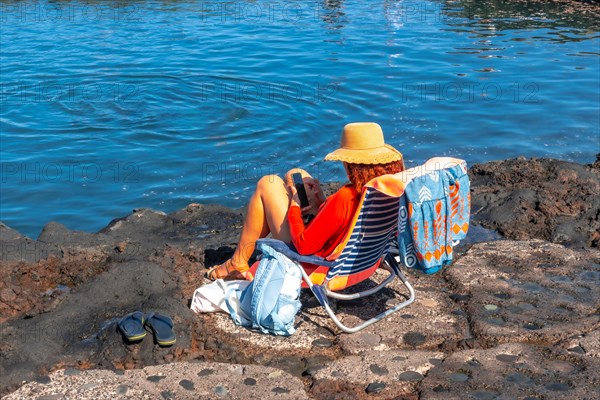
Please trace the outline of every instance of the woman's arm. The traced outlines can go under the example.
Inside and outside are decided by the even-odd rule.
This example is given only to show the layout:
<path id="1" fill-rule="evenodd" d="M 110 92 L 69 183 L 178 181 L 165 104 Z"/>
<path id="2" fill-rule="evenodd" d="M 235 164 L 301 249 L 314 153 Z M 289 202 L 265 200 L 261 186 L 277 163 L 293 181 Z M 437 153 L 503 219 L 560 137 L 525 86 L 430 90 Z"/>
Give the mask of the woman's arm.
<path id="1" fill-rule="evenodd" d="M 348 208 L 353 207 L 352 197 L 346 196 L 346 191 L 342 190 L 330 197 L 323 205 L 316 216 L 306 228 L 302 219 L 302 211 L 299 206 L 297 196 L 292 195 L 291 205 L 288 214 L 288 220 L 292 243 L 300 254 L 304 255 L 316 253 L 324 247 L 328 240 L 332 238 L 341 229 L 347 229 L 347 218 L 350 213 Z"/>
<path id="2" fill-rule="evenodd" d="M 335 220 L 336 218 L 325 211 L 337 211 L 332 209 L 326 203 L 323 208 L 311 222 L 307 227 L 305 227 L 302 218 L 301 208 L 295 205 L 290 208 L 288 215 L 292 243 L 298 252 L 303 255 L 313 254 L 322 249 L 327 241 L 340 229 L 340 225 Z"/>

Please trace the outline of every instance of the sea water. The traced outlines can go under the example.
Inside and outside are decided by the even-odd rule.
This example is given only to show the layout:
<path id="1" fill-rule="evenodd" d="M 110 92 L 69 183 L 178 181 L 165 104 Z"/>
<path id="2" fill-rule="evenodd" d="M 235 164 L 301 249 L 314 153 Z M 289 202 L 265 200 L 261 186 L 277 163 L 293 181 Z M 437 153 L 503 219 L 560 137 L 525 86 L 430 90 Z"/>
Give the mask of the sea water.
<path id="1" fill-rule="evenodd" d="M 322 162 L 323 156 L 337 147 L 342 126 L 352 121 L 375 121 L 382 125 L 387 141 L 403 152 L 410 167 L 436 155 L 465 158 L 469 164 L 519 156 L 557 158 L 585 163 L 593 161 L 600 147 L 599 106 L 600 15 L 597 4 L 568 2 L 343 0 L 313 1 L 37 1 L 1 1 L 0 70 L 1 221 L 35 239 L 46 222 L 54 220 L 72 229 L 95 231 L 135 208 L 148 207 L 169 212 L 193 202 L 244 206 L 259 176 L 301 166 L 325 182 L 345 179 L 340 163 Z"/>

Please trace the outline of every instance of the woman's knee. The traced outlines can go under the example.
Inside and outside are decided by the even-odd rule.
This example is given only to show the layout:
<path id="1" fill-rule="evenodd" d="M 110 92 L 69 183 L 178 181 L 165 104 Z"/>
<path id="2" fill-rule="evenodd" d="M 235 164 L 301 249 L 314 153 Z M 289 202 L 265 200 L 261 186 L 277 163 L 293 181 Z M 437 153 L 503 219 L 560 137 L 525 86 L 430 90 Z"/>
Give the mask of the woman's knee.
<path id="1" fill-rule="evenodd" d="M 279 176 L 275 175 L 266 175 L 259 179 L 257 183 L 257 191 L 269 190 L 276 186 L 284 186 L 285 188 L 284 182 Z"/>

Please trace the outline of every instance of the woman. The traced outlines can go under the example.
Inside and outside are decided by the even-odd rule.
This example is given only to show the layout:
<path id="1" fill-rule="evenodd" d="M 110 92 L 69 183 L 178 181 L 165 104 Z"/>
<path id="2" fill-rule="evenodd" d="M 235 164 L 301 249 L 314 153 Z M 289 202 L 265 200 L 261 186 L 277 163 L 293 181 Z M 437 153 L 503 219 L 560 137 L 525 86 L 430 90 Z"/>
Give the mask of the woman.
<path id="1" fill-rule="evenodd" d="M 385 144 L 381 127 L 375 123 L 352 123 L 345 126 L 342 134 L 341 147 L 326 156 L 324 160 L 338 160 L 343 162 L 350 183 L 325 200 L 318 181 L 301 169 L 295 169 L 288 172 L 284 180 L 275 175 L 269 175 L 260 179 L 255 192 L 250 200 L 239 243 L 231 259 L 210 269 L 206 275 L 209 279 L 225 278 L 230 279 L 244 279 L 244 274 L 249 268 L 248 262 L 254 251 L 256 239 L 265 237 L 270 233 L 273 238 L 292 244 L 301 255 L 313 254 L 323 257 L 329 256 L 343 239 L 351 223 L 359 204 L 363 185 L 377 176 L 396 173 L 405 169 L 402 154 L 390 145 Z M 290 175 L 295 172 L 301 172 L 309 200 L 309 206 L 301 209 L 298 195 Z M 302 216 L 308 214 L 316 215 L 305 227 Z"/>

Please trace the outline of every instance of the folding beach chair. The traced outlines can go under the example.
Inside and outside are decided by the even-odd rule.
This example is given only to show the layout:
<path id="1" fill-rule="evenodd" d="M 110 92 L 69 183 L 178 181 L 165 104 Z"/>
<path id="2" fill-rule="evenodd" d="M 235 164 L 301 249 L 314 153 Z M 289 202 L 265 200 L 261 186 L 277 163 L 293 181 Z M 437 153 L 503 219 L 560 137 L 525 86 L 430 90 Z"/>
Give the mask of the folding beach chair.
<path id="1" fill-rule="evenodd" d="M 404 193 L 402 183 L 391 175 L 387 175 L 370 182 L 365 186 L 357 213 L 345 239 L 328 259 L 314 256 L 302 256 L 293 251 L 287 244 L 273 239 L 259 239 L 294 261 L 313 264 L 320 266 L 308 274 L 300 265 L 305 284 L 309 287 L 328 314 L 339 328 L 346 333 L 354 333 L 380 320 L 413 302 L 415 298 L 414 290 L 399 268 L 395 258 L 387 256 L 391 247 L 396 243 L 400 197 Z M 377 292 L 389 284 L 397 275 L 408 290 L 410 295 L 409 299 L 354 327 L 348 327 L 341 323 L 330 307 L 328 297 L 343 300 L 352 300 L 368 296 Z M 344 294 L 334 292 L 354 285 L 370 277 L 380 265 L 389 272 L 389 276 L 375 287 L 358 293 Z"/>
<path id="2" fill-rule="evenodd" d="M 357 212 L 345 238 L 332 254 L 326 258 L 314 256 L 303 256 L 297 253 L 286 243 L 273 239 L 259 239 L 265 244 L 285 255 L 297 264 L 301 270 L 304 282 L 303 287 L 309 287 L 327 313 L 341 330 L 347 333 L 357 332 L 374 323 L 411 304 L 416 299 L 414 290 L 401 270 L 398 262 L 401 258 L 398 249 L 398 225 L 406 225 L 406 215 L 400 212 L 401 206 L 406 206 L 405 188 L 416 178 L 435 172 L 448 166 L 448 162 L 439 162 L 446 160 L 455 160 L 438 158 L 435 164 L 429 163 L 392 175 L 386 175 L 373 179 L 365 185 Z M 409 296 L 407 300 L 353 327 L 344 326 L 329 306 L 329 297 L 341 300 L 353 300 L 375 294 L 392 282 L 397 276 L 408 290 Z M 369 278 L 380 266 L 390 273 L 383 281 L 372 288 L 357 293 L 345 294 L 335 292 L 354 285 Z M 305 270 L 300 263 L 307 263 L 317 265 L 316 269 Z M 420 188 L 414 188 L 418 193 Z"/>

